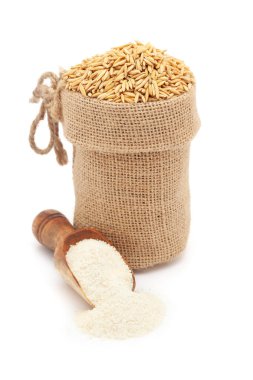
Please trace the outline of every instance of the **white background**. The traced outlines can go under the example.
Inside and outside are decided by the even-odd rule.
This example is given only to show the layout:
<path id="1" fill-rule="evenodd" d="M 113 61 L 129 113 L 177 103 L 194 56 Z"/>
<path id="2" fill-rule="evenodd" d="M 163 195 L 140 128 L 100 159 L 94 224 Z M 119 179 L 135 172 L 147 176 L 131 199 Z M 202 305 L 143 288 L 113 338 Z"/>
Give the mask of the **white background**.
<path id="1" fill-rule="evenodd" d="M 161 379 L 184 380 L 234 379 L 253 380 L 253 303 L 252 296 L 253 284 L 252 203 L 253 130 L 252 18 L 251 1 L 169 1 L 122 1 L 118 0 L 96 1 L 8 1 L 1 3 L 0 17 L 1 55 L 0 63 L 1 145 L 1 287 L 1 379 L 112 379 Z M 37 213 L 46 208 L 57 208 L 72 219 L 74 200 L 70 164 L 62 168 L 57 164 L 53 153 L 43 157 L 35 154 L 29 147 L 27 138 L 30 124 L 38 110 L 38 105 L 29 105 L 28 100 L 40 74 L 47 70 L 58 71 L 58 65 L 66 68 L 82 59 L 134 39 L 150 42 L 187 62 L 197 77 L 197 99 L 202 128 L 192 144 L 190 170 L 192 217 L 191 232 L 186 252 L 177 262 L 147 271 L 137 273 L 137 289 L 150 290 L 162 297 L 167 306 L 167 317 L 159 329 L 144 337 L 123 341 L 105 341 L 87 337 L 79 331 L 74 322 L 75 312 L 86 307 L 82 301 L 63 281 L 53 266 L 52 255 L 36 243 L 31 231 L 31 223 Z M 48 138 L 46 125 L 42 124 L 37 140 L 45 146 Z M 71 157 L 71 145 L 65 141 L 65 145 Z"/>

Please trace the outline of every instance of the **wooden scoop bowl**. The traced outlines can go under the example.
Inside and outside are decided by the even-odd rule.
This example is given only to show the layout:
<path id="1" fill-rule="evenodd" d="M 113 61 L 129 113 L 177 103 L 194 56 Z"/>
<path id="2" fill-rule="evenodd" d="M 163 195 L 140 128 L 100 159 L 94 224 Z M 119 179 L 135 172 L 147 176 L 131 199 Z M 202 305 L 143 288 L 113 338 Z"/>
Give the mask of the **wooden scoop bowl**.
<path id="1" fill-rule="evenodd" d="M 113 246 L 112 242 L 100 232 L 93 228 L 89 228 L 75 229 L 63 214 L 55 210 L 50 209 L 41 212 L 34 219 L 32 227 L 33 232 L 36 238 L 40 243 L 54 252 L 54 257 L 56 266 L 61 273 L 68 284 L 83 298 L 91 305 L 94 306 L 87 296 L 68 266 L 66 259 L 66 255 L 71 245 L 73 245 L 85 239 L 92 239 L 101 240 Z M 135 278 L 133 273 L 131 270 L 133 281 L 133 285 L 132 289 L 134 290 L 135 286 Z"/>

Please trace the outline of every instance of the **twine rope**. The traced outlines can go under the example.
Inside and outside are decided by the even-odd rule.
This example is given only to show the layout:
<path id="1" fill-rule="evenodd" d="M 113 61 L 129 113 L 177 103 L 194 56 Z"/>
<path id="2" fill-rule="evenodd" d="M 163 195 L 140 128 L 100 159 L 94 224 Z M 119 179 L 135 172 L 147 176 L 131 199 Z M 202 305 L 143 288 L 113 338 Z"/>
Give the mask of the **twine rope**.
<path id="1" fill-rule="evenodd" d="M 57 161 L 60 165 L 65 165 L 68 161 L 67 153 L 64 148 L 59 136 L 59 120 L 60 118 L 59 113 L 52 111 L 57 109 L 55 102 L 59 100 L 58 88 L 59 78 L 57 75 L 52 72 L 47 72 L 42 74 L 38 81 L 36 88 L 34 89 L 32 98 L 30 100 L 31 103 L 37 103 L 42 99 L 39 111 L 36 117 L 33 121 L 30 129 L 29 140 L 30 145 L 33 150 L 37 153 L 43 155 L 49 153 L 53 147 L 55 152 Z M 36 132 L 40 122 L 44 119 L 47 114 L 47 122 L 50 133 L 50 139 L 47 148 L 39 148 L 35 142 L 35 138 Z M 43 83 L 47 79 L 51 80 L 49 86 Z"/>

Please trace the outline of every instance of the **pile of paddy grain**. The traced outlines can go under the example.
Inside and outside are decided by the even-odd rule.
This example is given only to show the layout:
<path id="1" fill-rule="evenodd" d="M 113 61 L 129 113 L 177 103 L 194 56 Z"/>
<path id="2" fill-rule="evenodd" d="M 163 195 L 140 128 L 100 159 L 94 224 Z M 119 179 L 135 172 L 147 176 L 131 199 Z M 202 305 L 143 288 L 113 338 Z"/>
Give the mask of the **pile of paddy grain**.
<path id="1" fill-rule="evenodd" d="M 135 42 L 114 48 L 104 54 L 95 56 L 84 60 L 79 64 L 72 67 L 63 74 L 63 79 L 66 83 L 66 89 L 72 91 L 79 92 L 84 96 L 119 103 L 136 103 L 166 100 L 183 94 L 188 91 L 194 83 L 194 76 L 188 67 L 180 60 L 166 54 L 164 50 L 157 49 L 150 44 L 143 44 L 139 42 Z"/>

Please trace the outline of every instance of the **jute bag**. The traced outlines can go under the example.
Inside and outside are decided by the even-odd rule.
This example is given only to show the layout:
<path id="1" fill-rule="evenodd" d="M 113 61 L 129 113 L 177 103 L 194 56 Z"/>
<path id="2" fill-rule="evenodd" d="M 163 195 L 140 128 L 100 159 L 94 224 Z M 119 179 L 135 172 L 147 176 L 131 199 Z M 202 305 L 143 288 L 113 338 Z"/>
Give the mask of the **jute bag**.
<path id="1" fill-rule="evenodd" d="M 76 200 L 74 222 L 76 227 L 94 226 L 108 237 L 133 269 L 145 268 L 171 260 L 185 248 L 189 230 L 190 218 L 188 172 L 190 143 L 200 125 L 195 102 L 195 85 L 189 92 L 170 100 L 133 104 L 120 104 L 89 98 L 65 89 L 61 80 L 51 73 L 46 73 L 40 80 L 34 92 L 33 102 L 42 98 L 42 108 L 46 109 L 51 133 L 51 143 L 45 152 L 37 148 L 34 141 L 34 136 L 39 120 L 44 117 L 37 117 L 33 123 L 30 138 L 31 146 L 39 153 L 47 153 L 53 146 L 60 164 L 66 163 L 66 155 L 58 136 L 58 121 L 62 121 L 65 137 L 74 145 L 73 174 Z M 49 75 L 51 79 L 51 87 L 44 86 L 43 81 Z"/>

